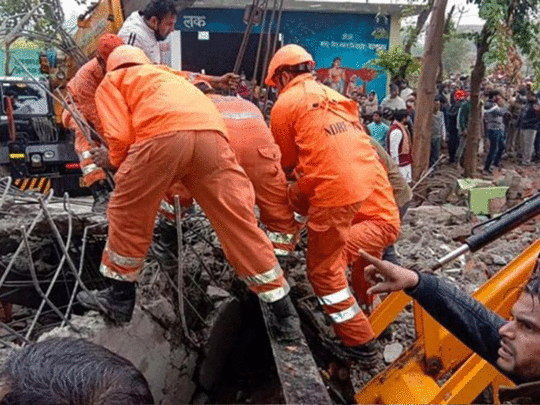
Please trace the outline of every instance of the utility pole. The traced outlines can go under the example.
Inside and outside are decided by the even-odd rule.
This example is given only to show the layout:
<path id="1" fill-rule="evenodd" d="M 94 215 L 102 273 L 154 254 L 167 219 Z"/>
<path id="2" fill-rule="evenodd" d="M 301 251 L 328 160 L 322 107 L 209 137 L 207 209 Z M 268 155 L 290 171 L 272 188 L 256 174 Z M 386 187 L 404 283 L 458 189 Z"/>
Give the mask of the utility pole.
<path id="1" fill-rule="evenodd" d="M 444 29 L 445 25 L 445 13 L 447 0 L 435 0 L 427 35 L 422 68 L 417 91 L 416 110 L 416 115 L 414 127 L 413 154 L 413 178 L 416 182 L 428 167 L 431 144 L 431 123 L 433 114 L 434 102 L 434 97 L 436 93 L 436 80 L 442 53 Z"/>

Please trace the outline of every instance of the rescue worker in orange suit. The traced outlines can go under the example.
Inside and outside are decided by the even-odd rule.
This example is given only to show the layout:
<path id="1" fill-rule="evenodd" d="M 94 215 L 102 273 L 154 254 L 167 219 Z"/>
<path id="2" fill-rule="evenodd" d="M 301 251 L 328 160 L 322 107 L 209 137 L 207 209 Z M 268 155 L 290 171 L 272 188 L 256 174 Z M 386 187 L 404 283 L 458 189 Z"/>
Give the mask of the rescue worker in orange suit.
<path id="1" fill-rule="evenodd" d="M 75 105 L 74 106 L 85 119 L 103 137 L 103 128 L 97 110 L 95 99 L 95 92 L 105 74 L 107 58 L 114 49 L 123 44 L 122 39 L 115 34 L 104 34 L 97 40 L 97 56 L 82 66 L 68 83 L 67 87 Z M 100 152 L 95 143 L 89 141 L 83 134 L 66 109 L 63 115 L 64 126 L 75 130 L 75 148 L 80 160 L 84 186 L 89 187 L 94 197 L 93 211 L 105 213 L 109 197 L 109 189 L 104 170 L 95 163 L 93 155 Z"/>
<path id="2" fill-rule="evenodd" d="M 307 215 L 308 241 L 307 264 L 308 276 L 320 303 L 332 320 L 336 334 L 340 338 L 342 355 L 371 365 L 377 352 L 372 328 L 367 318 L 360 308 L 354 294 L 350 291 L 346 273 L 348 262 L 353 264 L 352 286 L 357 297 L 364 295 L 366 288 L 363 271 L 364 263 L 358 261 L 358 250 L 363 249 L 380 257 L 384 248 L 396 241 L 400 228 L 399 214 L 385 170 L 370 143 L 369 137 L 361 128 L 356 104 L 330 88 L 317 82 L 313 74 L 314 60 L 306 50 L 297 45 L 287 45 L 276 52 L 269 65 L 266 85 L 277 87 L 278 97 L 271 114 L 271 131 L 282 152 L 282 166 L 286 173 L 298 179 L 288 187 L 290 201 L 302 215 Z"/>
<path id="3" fill-rule="evenodd" d="M 225 124 L 212 102 L 190 83 L 160 66 L 152 65 L 141 49 L 123 44 L 108 57 L 107 74 L 95 93 L 98 111 L 104 127 L 104 135 L 109 147 L 109 164 L 118 168 L 115 178 L 116 185 L 108 207 L 109 232 L 100 267 L 101 273 L 112 279 L 112 285 L 106 289 L 93 293 L 80 292 L 77 299 L 88 308 L 100 310 L 117 322 L 130 322 L 135 302 L 135 283 L 142 268 L 152 237 L 156 215 L 161 201 L 167 192 L 179 182 L 185 186 L 205 212 L 220 240 L 225 254 L 239 276 L 262 301 L 267 303 L 274 316 L 276 330 L 285 338 L 298 338 L 299 324 L 288 295 L 290 289 L 274 254 L 271 243 L 258 226 L 254 213 L 254 195 L 251 183 L 238 163 L 228 142 Z"/>
<path id="4" fill-rule="evenodd" d="M 275 254 L 279 257 L 287 256 L 292 251 L 298 238 L 300 227 L 298 223 L 294 218 L 294 213 L 288 203 L 287 190 L 287 181 L 280 164 L 281 156 L 280 149 L 275 142 L 260 110 L 252 103 L 240 97 L 217 95 L 209 83 L 204 80 L 196 80 L 193 84 L 209 97 L 220 112 L 227 129 L 230 145 L 233 150 L 240 165 L 244 170 L 253 185 L 255 193 L 255 202 L 260 211 L 259 219 L 266 226 L 267 234 L 273 245 Z M 153 245 L 154 253 L 158 254 L 160 258 L 166 256 L 165 249 L 174 254 L 178 251 L 175 246 L 176 234 L 170 221 L 159 224 L 164 230 L 169 223 L 170 230 L 165 232 L 168 236 L 161 238 L 158 234 L 159 242 Z M 189 194 L 185 190 L 179 189 L 170 195 L 165 204 L 162 203 L 162 212 L 167 219 L 174 221 L 173 194 L 181 195 L 181 201 L 189 201 Z"/>

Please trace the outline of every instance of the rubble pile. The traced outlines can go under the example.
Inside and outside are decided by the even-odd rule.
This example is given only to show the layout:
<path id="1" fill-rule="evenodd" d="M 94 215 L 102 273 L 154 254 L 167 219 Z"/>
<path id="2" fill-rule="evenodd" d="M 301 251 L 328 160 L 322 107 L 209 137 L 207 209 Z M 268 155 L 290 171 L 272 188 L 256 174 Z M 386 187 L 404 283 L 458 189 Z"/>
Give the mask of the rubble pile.
<path id="1" fill-rule="evenodd" d="M 0 268 L 0 324 L 2 328 L 0 357 L 12 346 L 52 336 L 81 336 L 104 346 L 132 361 L 143 373 L 149 382 L 157 403 L 243 403 L 254 402 L 281 403 L 283 399 L 257 301 L 235 277 L 206 218 L 199 209 L 184 218 L 182 225 L 184 259 L 182 263 L 184 289 L 179 294 L 177 269 L 165 271 L 150 252 L 140 279 L 136 309 L 133 321 L 127 326 L 120 327 L 110 323 L 93 311 L 84 315 L 73 299 L 81 281 L 87 289 L 101 288 L 107 281 L 100 276 L 98 268 L 106 235 L 106 218 L 89 212 L 91 200 L 33 196 L 15 192 L 4 193 L 0 186 Z M 302 319 L 306 336 L 336 402 L 349 402 L 353 394 L 409 347 L 415 338 L 412 304 L 408 306 L 390 327 L 378 339 L 381 347 L 378 365 L 368 371 L 341 361 L 330 354 L 326 342 L 334 337 L 331 324 L 322 312 L 306 276 L 305 241 L 303 237 L 292 256 L 282 262 L 291 284 L 291 294 Z M 446 173 L 443 181 L 428 178 L 417 199 L 404 217 L 401 238 L 395 245 L 402 266 L 427 270 L 434 261 L 460 246 L 471 233 L 481 229 L 482 217 L 472 215 L 467 207 L 466 195 L 456 188 L 454 174 Z M 473 254 L 466 254 L 438 271 L 440 275 L 458 284 L 470 294 L 540 236 L 539 222 L 532 220 Z M 504 207 L 512 206 L 532 191 L 535 181 L 509 170 L 493 182 L 509 187 Z M 32 267 L 42 291 L 48 291 L 52 307 L 40 294 L 32 277 Z M 179 314 L 179 296 L 184 302 L 185 327 Z M 56 236 L 51 220 L 61 236 L 61 242 Z M 455 203 L 433 204 L 444 199 Z M 25 238 L 33 255 L 28 255 Z M 335 384 L 340 379 L 349 383 Z"/>

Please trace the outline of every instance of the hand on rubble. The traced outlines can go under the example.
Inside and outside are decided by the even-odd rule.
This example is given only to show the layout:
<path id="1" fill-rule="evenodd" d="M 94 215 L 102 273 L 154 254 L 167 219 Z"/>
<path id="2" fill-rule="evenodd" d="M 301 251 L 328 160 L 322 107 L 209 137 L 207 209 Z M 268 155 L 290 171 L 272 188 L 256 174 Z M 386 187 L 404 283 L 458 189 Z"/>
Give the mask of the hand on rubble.
<path id="1" fill-rule="evenodd" d="M 236 74 L 232 73 L 228 73 L 215 79 L 213 84 L 215 87 L 219 87 L 232 90 L 236 90 L 238 87 L 240 83 L 240 76 Z"/>
<path id="2" fill-rule="evenodd" d="M 408 288 L 413 288 L 419 283 L 419 276 L 416 272 L 396 265 L 390 262 L 378 259 L 361 250 L 360 249 L 359 255 L 371 264 L 364 269 L 366 280 L 374 285 L 366 291 L 369 294 L 373 294 L 397 291 Z"/>
<path id="3" fill-rule="evenodd" d="M 90 149 L 91 156 L 95 164 L 100 167 L 105 168 L 111 168 L 112 166 L 109 160 L 109 156 L 108 151 L 106 148 L 102 147 L 98 147 L 91 150 Z"/>

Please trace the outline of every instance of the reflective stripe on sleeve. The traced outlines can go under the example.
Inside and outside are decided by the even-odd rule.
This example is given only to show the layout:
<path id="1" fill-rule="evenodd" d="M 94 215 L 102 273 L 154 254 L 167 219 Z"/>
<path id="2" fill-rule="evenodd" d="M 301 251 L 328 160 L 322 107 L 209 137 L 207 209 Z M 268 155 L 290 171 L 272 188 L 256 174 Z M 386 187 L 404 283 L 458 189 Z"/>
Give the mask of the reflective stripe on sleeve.
<path id="1" fill-rule="evenodd" d="M 83 175 L 87 175 L 91 173 L 100 169 L 96 164 L 93 163 L 88 165 L 82 166 L 82 171 Z"/>
<path id="2" fill-rule="evenodd" d="M 80 160 L 83 160 L 91 158 L 91 154 L 90 151 L 85 151 L 79 154 L 78 155 Z"/>
<path id="3" fill-rule="evenodd" d="M 274 281 L 278 279 L 283 273 L 283 272 L 278 263 L 272 269 L 264 273 L 246 277 L 241 278 L 248 284 L 253 285 L 263 285 Z"/>
<path id="4" fill-rule="evenodd" d="M 259 298 L 263 301 L 271 303 L 279 300 L 285 297 L 289 293 L 290 289 L 290 285 L 285 280 L 283 286 L 269 291 L 263 292 L 257 294 Z"/>
<path id="5" fill-rule="evenodd" d="M 227 119 L 237 120 L 252 119 L 256 119 L 261 118 L 261 116 L 257 114 L 253 113 L 247 113 L 243 112 L 241 113 L 223 112 L 225 113 L 221 113 L 222 118 Z"/>
<path id="6" fill-rule="evenodd" d="M 355 317 L 361 310 L 358 304 L 356 303 L 350 307 L 342 311 L 330 314 L 329 315 L 334 323 L 342 323 L 347 321 Z"/>
<path id="7" fill-rule="evenodd" d="M 351 292 L 348 286 L 345 288 L 339 291 L 325 296 L 321 296 L 317 297 L 320 304 L 323 305 L 334 305 L 338 303 L 342 302 L 346 300 L 352 296 Z"/>

